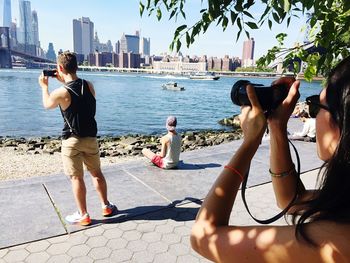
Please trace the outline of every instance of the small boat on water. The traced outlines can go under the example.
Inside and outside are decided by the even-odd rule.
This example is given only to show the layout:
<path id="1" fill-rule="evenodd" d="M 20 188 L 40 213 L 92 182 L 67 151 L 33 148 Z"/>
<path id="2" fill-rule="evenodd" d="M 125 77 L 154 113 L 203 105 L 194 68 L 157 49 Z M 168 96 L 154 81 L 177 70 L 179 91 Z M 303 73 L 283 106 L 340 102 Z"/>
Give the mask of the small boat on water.
<path id="1" fill-rule="evenodd" d="M 167 83 L 162 85 L 162 88 L 168 90 L 180 91 L 184 91 L 186 89 L 182 86 L 180 86 L 176 83 L 178 82 L 169 82 Z"/>
<path id="2" fill-rule="evenodd" d="M 208 73 L 202 72 L 204 73 L 198 73 L 191 75 L 190 74 L 190 79 L 201 80 L 217 80 L 221 77 L 215 75 L 214 73 Z"/>

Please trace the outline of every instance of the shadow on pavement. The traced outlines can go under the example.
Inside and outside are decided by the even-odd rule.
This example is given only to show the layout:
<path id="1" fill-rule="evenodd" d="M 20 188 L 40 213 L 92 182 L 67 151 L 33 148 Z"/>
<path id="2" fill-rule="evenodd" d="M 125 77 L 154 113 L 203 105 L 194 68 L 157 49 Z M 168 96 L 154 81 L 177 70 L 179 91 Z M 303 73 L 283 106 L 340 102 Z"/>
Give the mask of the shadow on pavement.
<path id="1" fill-rule="evenodd" d="M 191 202 L 201 206 L 202 201 L 198 199 L 190 197 L 187 197 L 182 200 L 177 200 L 168 205 L 163 206 L 159 205 L 149 206 L 141 206 L 123 210 L 119 210 L 117 214 L 105 219 L 99 220 L 92 220 L 92 225 L 99 224 L 111 224 L 124 222 L 130 220 L 163 220 L 170 219 L 176 221 L 189 221 L 194 220 L 200 207 L 188 207 L 183 205 Z M 176 205 L 181 204 L 178 206 Z M 152 210 L 152 212 L 149 211 Z"/>

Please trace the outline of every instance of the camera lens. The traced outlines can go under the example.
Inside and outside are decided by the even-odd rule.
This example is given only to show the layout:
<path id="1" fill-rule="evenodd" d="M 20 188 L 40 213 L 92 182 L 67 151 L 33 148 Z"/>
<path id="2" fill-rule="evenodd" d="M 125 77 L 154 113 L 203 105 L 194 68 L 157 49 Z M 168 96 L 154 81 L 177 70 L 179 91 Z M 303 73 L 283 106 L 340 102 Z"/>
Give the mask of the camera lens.
<path id="1" fill-rule="evenodd" d="M 280 85 L 264 86 L 261 84 L 254 84 L 247 80 L 238 80 L 233 86 L 231 90 L 231 99 L 234 104 L 239 106 L 246 105 L 251 105 L 249 99 L 247 95 L 246 89 L 247 85 L 252 85 L 254 88 L 259 101 L 261 106 L 264 111 L 269 111 L 274 109 L 278 107 L 281 102 L 286 98 L 289 88 L 285 85 Z"/>

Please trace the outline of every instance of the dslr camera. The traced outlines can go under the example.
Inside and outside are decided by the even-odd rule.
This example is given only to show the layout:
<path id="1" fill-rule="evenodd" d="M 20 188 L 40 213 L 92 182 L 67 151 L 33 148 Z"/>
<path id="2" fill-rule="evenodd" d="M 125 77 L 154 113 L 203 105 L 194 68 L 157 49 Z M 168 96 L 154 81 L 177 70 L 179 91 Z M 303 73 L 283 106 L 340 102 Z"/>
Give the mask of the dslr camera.
<path id="1" fill-rule="evenodd" d="M 252 85 L 254 88 L 259 101 L 261 106 L 263 110 L 268 112 L 277 108 L 287 96 L 289 91 L 289 86 L 282 84 L 275 84 L 271 86 L 265 86 L 261 84 L 254 84 L 247 80 L 239 80 L 232 86 L 231 93 L 231 99 L 234 104 L 239 106 L 246 105 L 251 105 L 248 97 L 246 89 L 247 85 Z"/>
<path id="2" fill-rule="evenodd" d="M 47 70 L 43 70 L 43 75 L 49 77 L 56 77 L 57 71 L 56 69 L 50 70 L 52 69 L 45 69 Z"/>

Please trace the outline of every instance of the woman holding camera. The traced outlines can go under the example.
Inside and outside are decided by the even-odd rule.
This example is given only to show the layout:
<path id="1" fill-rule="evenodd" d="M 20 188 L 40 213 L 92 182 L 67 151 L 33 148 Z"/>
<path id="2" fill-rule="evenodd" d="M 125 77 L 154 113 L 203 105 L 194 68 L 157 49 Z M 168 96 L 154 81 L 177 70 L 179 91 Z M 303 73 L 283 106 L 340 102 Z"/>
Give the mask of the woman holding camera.
<path id="1" fill-rule="evenodd" d="M 338 64 L 329 75 L 326 86 L 319 95 L 310 97 L 306 100 L 310 107 L 316 114 L 316 124 L 317 150 L 319 158 L 325 162 L 320 172 L 323 176 L 320 190 L 306 190 L 301 181 L 297 178 L 295 168 L 291 158 L 287 136 L 287 123 L 299 97 L 299 82 L 291 78 L 281 78 L 276 83 L 288 84 L 290 89 L 287 97 L 277 109 L 266 119 L 252 86 L 247 87 L 248 96 L 252 106 L 245 106 L 241 108 L 240 120 L 244 136 L 242 144 L 220 174 L 204 201 L 192 229 L 191 240 L 192 247 L 199 253 L 210 260 L 220 262 L 350 262 L 350 256 L 350 137 L 350 56 Z M 228 226 L 229 218 L 236 195 L 243 179 L 248 170 L 250 162 L 259 146 L 268 123 L 270 131 L 270 172 L 277 203 L 280 208 L 285 208 L 295 196 L 296 188 L 298 193 L 297 200 L 289 211 L 293 216 L 294 225 L 278 226 Z"/>

